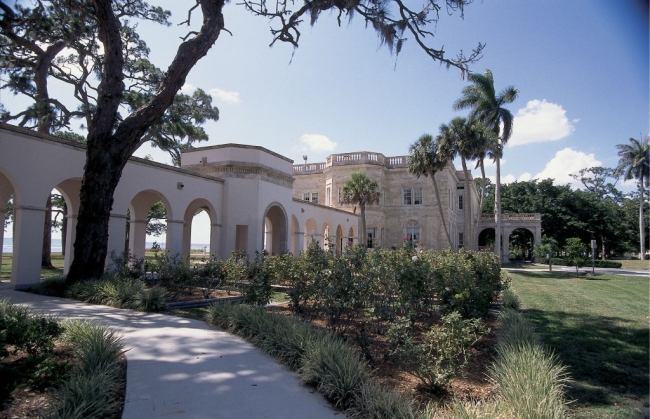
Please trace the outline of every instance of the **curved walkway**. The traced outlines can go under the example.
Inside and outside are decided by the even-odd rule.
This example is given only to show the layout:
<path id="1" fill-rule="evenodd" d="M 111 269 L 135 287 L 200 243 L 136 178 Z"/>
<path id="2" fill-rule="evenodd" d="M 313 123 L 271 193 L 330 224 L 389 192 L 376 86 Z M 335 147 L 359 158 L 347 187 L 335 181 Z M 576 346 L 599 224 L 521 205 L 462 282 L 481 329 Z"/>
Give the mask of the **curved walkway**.
<path id="1" fill-rule="evenodd" d="M 123 419 L 169 418 L 230 418 L 311 419 L 345 417 L 342 413 L 336 411 L 320 396 L 299 383 L 294 373 L 244 340 L 199 321 L 160 314 L 150 314 L 83 303 L 59 298 L 43 296 L 11 290 L 7 281 L 0 284 L 0 299 L 9 298 L 12 302 L 25 304 L 34 309 L 67 318 L 88 318 L 102 322 L 122 334 L 128 362 L 127 373 L 127 391 Z"/>

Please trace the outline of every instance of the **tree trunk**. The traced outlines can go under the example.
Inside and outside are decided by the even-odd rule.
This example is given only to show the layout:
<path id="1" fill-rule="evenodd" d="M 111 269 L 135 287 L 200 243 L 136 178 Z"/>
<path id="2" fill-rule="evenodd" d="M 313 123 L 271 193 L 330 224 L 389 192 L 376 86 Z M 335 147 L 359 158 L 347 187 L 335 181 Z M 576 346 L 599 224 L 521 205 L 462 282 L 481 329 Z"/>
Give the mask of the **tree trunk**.
<path id="1" fill-rule="evenodd" d="M 175 57 L 166 72 L 160 88 L 148 102 L 116 125 L 118 121 L 118 111 L 124 91 L 123 74 L 124 59 L 119 20 L 114 16 L 111 0 L 94 0 L 93 4 L 99 24 L 99 39 L 104 46 L 105 56 L 103 71 L 97 97 L 97 105 L 89 125 L 86 158 L 80 196 L 80 206 L 74 248 L 74 257 L 67 279 L 71 283 L 85 279 L 98 278 L 103 274 L 108 244 L 108 229 L 114 193 L 128 159 L 137 148 L 140 140 L 154 121 L 158 119 L 173 102 L 175 95 L 185 83 L 187 75 L 201 57 L 206 55 L 218 37 L 224 25 L 222 10 L 224 4 L 223 0 L 199 0 L 204 21 L 199 32 L 192 32 L 195 36 L 180 44 Z"/>
<path id="2" fill-rule="evenodd" d="M 444 230 L 449 243 L 449 247 L 453 249 L 454 248 L 448 229 L 447 224 L 445 220 L 443 211 L 440 198 L 440 195 L 435 177 L 435 173 L 429 173 L 433 183 L 438 205 L 439 213 Z"/>
<path id="3" fill-rule="evenodd" d="M 360 210 L 360 214 L 361 232 L 360 231 L 361 240 L 360 240 L 362 248 L 367 248 L 367 232 L 366 223 L 365 210 L 365 206 L 364 204 L 360 204 L 359 206 Z"/>
<path id="4" fill-rule="evenodd" d="M 644 207 L 644 193 L 643 176 L 639 181 L 639 188 L 640 192 L 639 203 L 639 218 L 640 240 L 640 260 L 644 260 L 645 256 L 645 230 Z"/>
<path id="5" fill-rule="evenodd" d="M 461 162 L 465 179 L 464 180 L 465 196 L 464 201 L 464 215 L 465 233 L 464 246 L 469 250 L 475 250 L 474 245 L 473 229 L 472 216 L 471 193 L 470 188 L 469 173 L 467 167 L 465 156 L 461 155 Z"/>
<path id="6" fill-rule="evenodd" d="M 499 262 L 503 262 L 501 252 L 501 212 L 500 189 L 500 158 L 501 157 L 497 156 L 496 161 L 496 174 L 495 197 L 495 204 L 494 208 L 495 216 L 495 242 L 494 253 L 498 256 Z"/>
<path id="7" fill-rule="evenodd" d="M 44 222 L 44 232 L 42 244 L 41 267 L 46 268 L 52 268 L 51 254 L 52 220 L 51 221 L 52 213 L 52 202 L 51 195 L 47 197 L 46 208 Z"/>

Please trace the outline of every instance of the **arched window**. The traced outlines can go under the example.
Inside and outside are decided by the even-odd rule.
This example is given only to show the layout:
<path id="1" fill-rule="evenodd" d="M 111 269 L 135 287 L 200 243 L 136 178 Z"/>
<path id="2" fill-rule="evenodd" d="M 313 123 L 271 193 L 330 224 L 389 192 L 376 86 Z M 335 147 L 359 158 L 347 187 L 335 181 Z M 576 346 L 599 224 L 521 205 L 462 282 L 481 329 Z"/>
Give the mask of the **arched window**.
<path id="1" fill-rule="evenodd" d="M 420 239 L 420 227 L 417 221 L 413 220 L 410 220 L 407 224 L 406 228 L 405 237 L 408 240 L 415 241 L 419 241 Z"/>

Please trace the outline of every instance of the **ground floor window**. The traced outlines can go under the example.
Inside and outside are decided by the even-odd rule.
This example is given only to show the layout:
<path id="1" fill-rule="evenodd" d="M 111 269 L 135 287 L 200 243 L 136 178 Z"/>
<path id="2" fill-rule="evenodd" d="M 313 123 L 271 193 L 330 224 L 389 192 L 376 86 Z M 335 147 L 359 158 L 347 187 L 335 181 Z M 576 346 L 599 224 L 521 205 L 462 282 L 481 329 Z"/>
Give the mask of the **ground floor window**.
<path id="1" fill-rule="evenodd" d="M 406 240 L 408 240 L 416 242 L 420 240 L 420 227 L 417 221 L 412 220 L 407 223 L 405 235 Z"/>
<path id="2" fill-rule="evenodd" d="M 375 243 L 376 235 L 376 229 L 374 228 L 372 228 L 367 230 L 367 248 L 373 248 Z"/>

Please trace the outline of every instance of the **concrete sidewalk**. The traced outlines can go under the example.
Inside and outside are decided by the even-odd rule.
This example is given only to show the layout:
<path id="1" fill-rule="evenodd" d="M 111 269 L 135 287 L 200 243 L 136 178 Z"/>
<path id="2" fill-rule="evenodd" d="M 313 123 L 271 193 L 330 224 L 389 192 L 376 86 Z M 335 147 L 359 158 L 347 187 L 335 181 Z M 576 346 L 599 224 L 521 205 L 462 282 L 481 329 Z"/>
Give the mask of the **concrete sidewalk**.
<path id="1" fill-rule="evenodd" d="M 6 281 L 0 284 L 0 299 L 9 298 L 12 302 L 25 304 L 37 310 L 68 318 L 88 318 L 99 321 L 118 331 L 122 335 L 128 363 L 127 374 L 127 391 L 123 419 L 168 418 L 231 418 L 310 419 L 344 417 L 342 413 L 336 411 L 320 396 L 298 382 L 295 374 L 244 340 L 198 321 L 160 314 L 150 314 L 82 303 L 71 300 L 12 291 Z"/>

